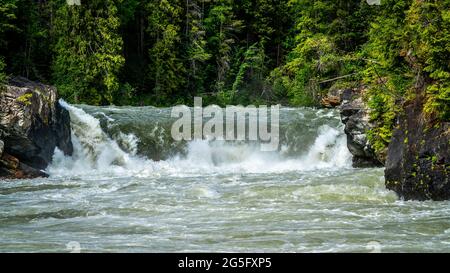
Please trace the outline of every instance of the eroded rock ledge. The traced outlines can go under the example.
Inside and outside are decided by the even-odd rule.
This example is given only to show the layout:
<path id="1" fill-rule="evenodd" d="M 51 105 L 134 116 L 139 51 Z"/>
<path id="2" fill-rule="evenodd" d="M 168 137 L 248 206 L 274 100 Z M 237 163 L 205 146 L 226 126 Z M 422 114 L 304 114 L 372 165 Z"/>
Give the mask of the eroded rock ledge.
<path id="1" fill-rule="evenodd" d="M 43 171 L 51 161 L 56 146 L 67 155 L 71 155 L 73 150 L 71 141 L 70 120 L 69 113 L 59 105 L 57 92 L 55 88 L 50 86 L 30 81 L 21 77 L 13 78 L 6 86 L 1 87 L 0 94 L 0 177 L 17 178 L 31 178 L 47 175 Z"/>

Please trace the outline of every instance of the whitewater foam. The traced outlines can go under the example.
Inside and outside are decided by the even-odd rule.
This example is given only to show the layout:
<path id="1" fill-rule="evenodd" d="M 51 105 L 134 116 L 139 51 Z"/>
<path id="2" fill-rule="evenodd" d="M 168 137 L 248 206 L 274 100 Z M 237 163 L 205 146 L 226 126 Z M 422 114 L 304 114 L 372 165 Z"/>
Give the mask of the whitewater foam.
<path id="1" fill-rule="evenodd" d="M 166 175 L 180 176 L 201 173 L 259 173 L 295 171 L 309 171 L 327 168 L 349 168 L 351 164 L 351 156 L 346 145 L 346 139 L 341 128 L 335 128 L 328 125 L 323 125 L 318 128 L 318 134 L 313 144 L 299 155 L 294 157 L 287 155 L 285 148 L 275 152 L 261 152 L 258 143 L 250 142 L 234 142 L 199 140 L 191 141 L 187 143 L 184 155 L 178 154 L 164 161 L 154 161 L 137 155 L 139 139 L 136 135 L 120 133 L 110 136 L 103 131 L 99 120 L 86 112 L 82 109 L 71 105 L 61 100 L 60 104 L 70 112 L 74 152 L 71 157 L 66 157 L 61 151 L 56 150 L 53 158 L 53 162 L 47 170 L 51 176 L 88 177 L 92 178 L 125 176 L 148 177 Z"/>

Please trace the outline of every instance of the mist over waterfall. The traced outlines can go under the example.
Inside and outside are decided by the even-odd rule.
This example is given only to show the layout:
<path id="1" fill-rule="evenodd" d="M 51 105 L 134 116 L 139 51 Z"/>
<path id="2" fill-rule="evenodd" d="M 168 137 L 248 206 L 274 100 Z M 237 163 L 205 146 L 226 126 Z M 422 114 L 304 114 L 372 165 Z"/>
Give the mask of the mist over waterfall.
<path id="1" fill-rule="evenodd" d="M 346 145 L 346 138 L 337 113 L 330 110 L 296 109 L 282 108 L 280 115 L 280 133 L 281 145 L 279 150 L 274 152 L 261 152 L 257 141 L 246 141 L 198 140 L 179 142 L 172 140 L 170 134 L 170 126 L 175 120 L 170 117 L 170 109 L 160 109 L 151 107 L 133 108 L 78 106 L 72 106 L 61 100 L 60 104 L 70 112 L 74 153 L 72 157 L 66 157 L 59 151 L 55 152 L 53 163 L 48 169 L 50 175 L 72 175 L 76 176 L 93 175 L 149 176 L 162 173 L 217 172 L 258 173 L 296 171 L 307 171 L 328 168 L 351 168 L 351 156 Z"/>

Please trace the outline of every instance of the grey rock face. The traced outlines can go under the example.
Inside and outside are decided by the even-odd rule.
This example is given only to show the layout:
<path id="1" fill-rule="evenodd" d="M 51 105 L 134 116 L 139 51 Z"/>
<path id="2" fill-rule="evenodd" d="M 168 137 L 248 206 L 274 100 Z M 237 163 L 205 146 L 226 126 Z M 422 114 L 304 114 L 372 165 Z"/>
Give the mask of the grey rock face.
<path id="1" fill-rule="evenodd" d="M 359 90 L 348 89 L 343 92 L 341 97 L 343 102 L 340 109 L 342 121 L 345 125 L 345 132 L 347 135 L 347 141 L 348 147 L 353 156 L 353 167 L 366 167 L 383 166 L 382 162 L 377 157 L 368 140 L 367 133 L 374 126 L 370 123 L 369 116 L 369 110 L 363 101 Z"/>
<path id="2" fill-rule="evenodd" d="M 387 188 L 393 190 L 402 198 L 406 200 L 450 200 L 450 122 L 440 122 L 427 120 L 422 113 L 422 104 L 420 98 L 405 107 L 405 111 L 398 119 L 398 125 L 394 132 L 388 151 L 385 173 Z"/>
<path id="3" fill-rule="evenodd" d="M 0 137 L 4 143 L 2 158 L 6 158 L 8 160 L 3 160 L 6 165 L 9 165 L 9 171 L 3 171 L 11 176 L 11 172 L 20 171 L 37 174 L 41 170 L 46 168 L 51 161 L 56 146 L 67 155 L 71 155 L 73 150 L 71 141 L 70 120 L 69 113 L 59 105 L 57 92 L 55 88 L 38 83 L 32 82 L 24 78 L 19 77 L 12 80 L 4 87 L 0 93 Z M 7 164 L 5 162 L 14 162 L 17 160 L 19 164 Z M 10 170 L 14 166 L 17 170 Z"/>

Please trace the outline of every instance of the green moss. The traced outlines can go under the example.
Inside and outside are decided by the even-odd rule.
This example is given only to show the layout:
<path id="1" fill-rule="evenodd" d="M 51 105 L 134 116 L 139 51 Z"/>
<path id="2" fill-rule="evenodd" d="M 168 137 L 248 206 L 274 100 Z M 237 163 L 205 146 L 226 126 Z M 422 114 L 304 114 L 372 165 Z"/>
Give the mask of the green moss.
<path id="1" fill-rule="evenodd" d="M 434 165 L 437 161 L 437 156 L 435 155 L 433 156 L 432 156 L 431 160 L 433 163 Z"/>
<path id="2" fill-rule="evenodd" d="M 395 187 L 401 184 L 400 181 L 386 181 L 386 186 L 389 187 Z"/>
<path id="3" fill-rule="evenodd" d="M 20 96 L 15 100 L 18 102 L 20 102 L 26 105 L 31 105 L 30 99 L 32 98 L 33 94 L 34 93 L 26 93 Z"/>

